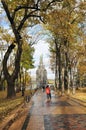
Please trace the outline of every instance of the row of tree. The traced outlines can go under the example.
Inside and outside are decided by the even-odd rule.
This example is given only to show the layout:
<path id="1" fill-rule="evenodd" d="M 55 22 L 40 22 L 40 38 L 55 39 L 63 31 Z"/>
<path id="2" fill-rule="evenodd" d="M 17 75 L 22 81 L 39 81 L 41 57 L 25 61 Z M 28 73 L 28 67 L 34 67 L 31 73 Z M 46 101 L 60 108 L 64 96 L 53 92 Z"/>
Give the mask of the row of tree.
<path id="1" fill-rule="evenodd" d="M 65 0 L 61 2 L 60 2 L 56 8 L 57 9 L 52 10 L 52 12 L 49 12 L 47 16 L 46 14 L 46 25 L 44 25 L 47 30 L 49 30 L 48 34 L 49 36 L 50 50 L 51 54 L 50 57 L 51 65 L 51 69 L 55 71 L 55 85 L 56 89 L 59 88 L 63 94 L 65 89 L 68 89 L 68 94 L 69 92 L 69 88 L 73 88 L 73 93 L 75 93 L 76 84 L 77 86 L 81 85 L 83 85 L 79 83 L 83 82 L 85 86 L 86 80 L 86 38 L 86 34 L 85 30 L 86 26 L 86 2 L 84 1 L 69 0 Z"/>

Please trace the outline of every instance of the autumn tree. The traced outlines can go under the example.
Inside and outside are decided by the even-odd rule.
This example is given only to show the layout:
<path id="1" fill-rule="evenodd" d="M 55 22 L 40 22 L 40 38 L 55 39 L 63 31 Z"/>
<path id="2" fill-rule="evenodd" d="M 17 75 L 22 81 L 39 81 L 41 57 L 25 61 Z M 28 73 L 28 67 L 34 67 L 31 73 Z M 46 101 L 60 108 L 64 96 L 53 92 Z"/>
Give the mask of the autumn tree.
<path id="1" fill-rule="evenodd" d="M 78 73 L 77 73 L 79 85 L 80 87 L 84 86 L 83 87 L 85 86 L 86 78 L 86 43 L 85 38 L 84 40 L 81 44 L 80 46 L 79 44 L 77 55 L 78 55 L 78 59 L 77 70 Z"/>
<path id="2" fill-rule="evenodd" d="M 24 81 L 23 84 L 25 87 L 27 80 L 26 81 L 26 76 L 27 70 L 28 70 L 32 68 L 34 68 L 34 62 L 33 58 L 34 50 L 34 46 L 33 48 L 30 43 L 29 45 L 26 41 L 25 43 L 25 39 L 22 47 L 23 49 L 21 57 L 20 68 L 21 66 L 20 73 L 21 76 L 21 70 L 23 73 L 24 79 L 23 77 Z M 25 77 L 24 75 L 25 72 Z M 24 68 L 24 72 L 23 70 Z"/>
<path id="3" fill-rule="evenodd" d="M 22 46 L 23 42 L 22 37 L 23 28 L 24 28 L 28 26 L 32 26 L 36 24 L 40 21 L 43 21 L 43 18 L 47 12 L 47 9 L 51 9 L 50 10 L 55 7 L 53 6 L 57 4 L 55 3 L 62 1 L 60 0 L 51 0 L 51 1 L 49 0 L 45 1 L 47 0 L 40 1 L 42 0 L 33 1 L 35 0 L 24 0 L 20 1 L 16 0 L 15 1 L 13 0 L 1 0 L 1 2 L 5 11 L 11 27 L 15 38 L 14 40 L 8 48 L 8 49 L 4 57 L 3 64 L 3 69 L 5 77 L 7 81 L 8 86 L 7 93 L 7 97 L 10 98 L 15 96 L 15 92 L 14 85 L 16 78 L 17 80 L 19 69 L 20 71 L 20 62 L 22 51 Z M 7 67 L 7 63 L 9 56 L 12 52 L 12 51 L 15 47 L 14 43 L 16 44 L 17 48 L 16 54 L 15 57 L 15 61 L 14 66 L 15 66 L 12 74 L 9 74 Z"/>
<path id="4" fill-rule="evenodd" d="M 65 0 L 59 4 L 58 8 L 55 9 L 57 10 L 54 10 L 48 14 L 46 18 L 47 24 L 47 28 L 52 34 L 55 40 L 56 39 L 57 39 L 57 46 L 59 46 L 59 42 L 58 41 L 60 41 L 61 49 L 61 53 L 60 51 L 61 57 L 61 62 L 63 62 L 62 65 L 63 65 L 62 68 L 64 68 L 64 85 L 66 89 L 69 87 L 69 76 L 68 72 L 69 74 L 70 62 L 70 56 L 71 44 L 75 44 L 76 46 L 76 42 L 77 43 L 79 39 L 82 35 L 81 27 L 78 25 L 80 25 L 83 20 L 84 22 L 85 16 L 85 3 L 84 1 L 80 2 L 76 2 L 75 0 L 68 1 L 70 0 Z M 54 43 L 55 45 L 55 42 Z M 61 67 L 61 64 L 60 65 Z"/>
<path id="5" fill-rule="evenodd" d="M 6 50 L 10 44 L 11 40 L 12 42 L 13 36 L 12 36 L 7 32 L 9 31 L 3 28 L 0 28 L 0 32 L 1 30 L 0 35 L 0 43 L 1 41 L 0 45 L 1 51 L 0 49 L 1 55 L 0 54 L 1 60 L 1 65 L 0 63 L 1 74 L 1 78 L 0 85 L 1 83 L 0 87 L 1 89 L 0 90 L 3 90 L 5 86 L 3 86 L 5 81 L 5 78 L 3 74 L 3 63 L 4 55 L 6 51 Z M 9 59 L 7 65 L 9 73 L 10 72 L 12 68 L 13 60 L 10 62 L 11 56 L 13 55 L 11 55 Z M 11 65 L 11 69 L 10 67 Z"/>

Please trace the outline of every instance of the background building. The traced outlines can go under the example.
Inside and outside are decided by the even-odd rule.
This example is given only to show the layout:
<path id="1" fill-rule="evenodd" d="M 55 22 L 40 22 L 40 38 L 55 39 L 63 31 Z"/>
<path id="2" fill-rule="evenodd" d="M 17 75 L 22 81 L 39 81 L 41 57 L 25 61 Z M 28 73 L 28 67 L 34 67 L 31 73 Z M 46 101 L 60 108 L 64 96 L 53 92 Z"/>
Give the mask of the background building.
<path id="1" fill-rule="evenodd" d="M 40 56 L 40 60 L 38 68 L 36 72 L 36 79 L 37 87 L 41 87 L 46 85 L 47 83 L 47 72 L 43 63 L 43 56 Z"/>

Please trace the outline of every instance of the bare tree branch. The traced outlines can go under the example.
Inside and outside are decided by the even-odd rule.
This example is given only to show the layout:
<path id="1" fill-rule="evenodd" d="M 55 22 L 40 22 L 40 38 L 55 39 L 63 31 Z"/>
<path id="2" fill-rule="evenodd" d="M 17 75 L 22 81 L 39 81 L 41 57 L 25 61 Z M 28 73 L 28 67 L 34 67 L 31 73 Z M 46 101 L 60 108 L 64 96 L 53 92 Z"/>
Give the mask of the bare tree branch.
<path id="1" fill-rule="evenodd" d="M 49 3 L 46 7 L 47 8 L 43 9 L 45 11 L 49 8 L 52 3 L 57 2 L 62 2 L 64 0 L 53 0 L 50 2 Z"/>
<path id="2" fill-rule="evenodd" d="M 13 15 L 12 13 L 12 18 L 14 19 L 17 11 L 21 10 L 22 9 L 29 9 L 36 10 L 40 10 L 38 7 L 34 6 L 33 7 L 27 6 L 18 6 L 14 11 Z"/>
<path id="3" fill-rule="evenodd" d="M 1 1 L 6 12 L 8 18 L 11 24 L 13 24 L 13 20 L 11 16 L 7 5 L 5 1 L 3 0 L 1 0 Z"/>
<path id="4" fill-rule="evenodd" d="M 44 22 L 41 16 L 37 15 L 33 15 L 32 13 L 32 15 L 28 14 L 28 15 L 24 17 L 20 23 L 20 25 L 19 25 L 17 30 L 20 31 L 22 28 L 26 20 L 31 17 L 35 17 L 40 19 L 40 21 Z"/>

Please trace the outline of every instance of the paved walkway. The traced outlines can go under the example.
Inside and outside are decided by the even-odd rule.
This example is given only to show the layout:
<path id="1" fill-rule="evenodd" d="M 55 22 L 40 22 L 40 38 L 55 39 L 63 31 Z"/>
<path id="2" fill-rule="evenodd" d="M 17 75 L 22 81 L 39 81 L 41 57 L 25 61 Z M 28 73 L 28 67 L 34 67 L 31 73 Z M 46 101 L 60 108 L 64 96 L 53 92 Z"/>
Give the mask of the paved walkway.
<path id="1" fill-rule="evenodd" d="M 40 90 L 38 90 L 32 98 L 29 104 L 27 104 L 28 111 L 27 111 L 16 121 L 13 124 L 9 129 L 10 130 L 86 130 L 86 107 L 82 106 L 78 103 L 77 102 L 67 98 L 68 97 L 60 96 L 55 95 L 53 91 L 52 92 L 52 98 L 50 102 L 47 102 L 46 97 L 45 91 L 44 93 Z"/>

